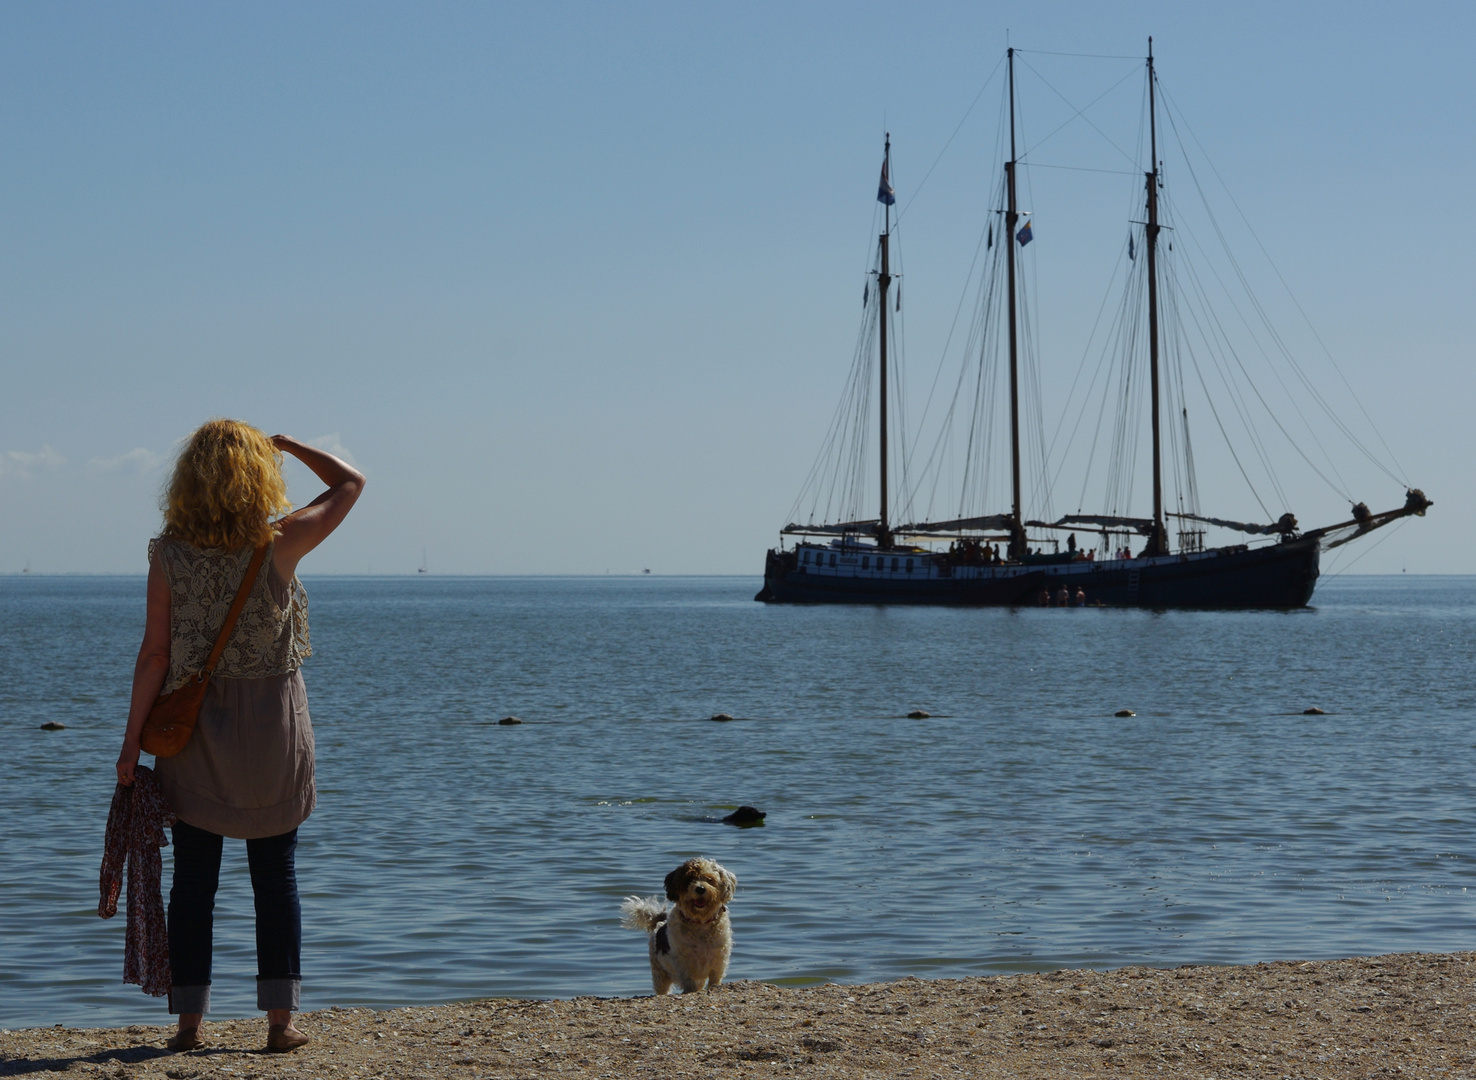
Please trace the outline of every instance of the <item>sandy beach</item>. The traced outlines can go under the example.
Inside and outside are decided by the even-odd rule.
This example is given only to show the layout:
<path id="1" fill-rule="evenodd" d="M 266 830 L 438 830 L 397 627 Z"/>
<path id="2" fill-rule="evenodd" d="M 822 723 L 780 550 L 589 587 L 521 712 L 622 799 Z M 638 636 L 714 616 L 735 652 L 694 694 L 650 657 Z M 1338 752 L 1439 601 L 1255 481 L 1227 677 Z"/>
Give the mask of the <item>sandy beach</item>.
<path id="1" fill-rule="evenodd" d="M 1079 971 L 790 989 L 752 982 L 728 984 L 709 994 L 621 999 L 493 1000 L 405 1009 L 333 1008 L 302 1014 L 298 1023 L 315 1041 L 292 1055 L 266 1055 L 263 1019 L 206 1022 L 207 1047 L 184 1055 L 165 1050 L 169 1026 L 116 1029 L 41 1028 L 0 1033 L 0 1075 L 95 1074 L 118 1078 L 273 1077 L 302 1078 L 395 1077 L 693 1077 L 798 1074 L 855 1077 L 1077 1077 L 1087 1075 L 1329 1077 L 1476 1075 L 1476 1042 L 1471 1021 L 1476 954 L 1401 954 L 1320 962 L 1279 962 L 1240 967 L 1125 968 L 1112 971 Z"/>

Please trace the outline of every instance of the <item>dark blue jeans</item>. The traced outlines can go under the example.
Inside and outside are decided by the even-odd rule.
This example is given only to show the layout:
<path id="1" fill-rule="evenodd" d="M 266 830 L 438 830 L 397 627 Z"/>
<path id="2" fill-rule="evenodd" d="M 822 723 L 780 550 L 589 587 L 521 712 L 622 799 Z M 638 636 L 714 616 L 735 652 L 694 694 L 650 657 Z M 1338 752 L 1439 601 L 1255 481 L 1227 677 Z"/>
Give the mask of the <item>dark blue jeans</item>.
<path id="1" fill-rule="evenodd" d="M 223 847 L 223 837 L 180 821 L 173 827 L 174 871 L 168 907 L 168 929 L 171 975 L 170 1012 L 175 1013 L 200 1013 L 209 1012 L 213 941 L 213 913 Z M 258 1008 L 297 1010 L 299 1006 L 301 933 L 301 911 L 295 873 L 296 829 L 288 834 L 246 841 L 256 916 Z"/>

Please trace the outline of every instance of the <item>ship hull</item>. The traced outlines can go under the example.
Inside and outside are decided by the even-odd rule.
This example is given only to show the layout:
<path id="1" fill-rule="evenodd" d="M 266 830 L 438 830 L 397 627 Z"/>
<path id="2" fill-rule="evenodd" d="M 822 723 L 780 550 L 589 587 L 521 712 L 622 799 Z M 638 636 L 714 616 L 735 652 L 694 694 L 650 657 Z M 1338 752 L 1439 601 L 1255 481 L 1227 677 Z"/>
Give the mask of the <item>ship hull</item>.
<path id="1" fill-rule="evenodd" d="M 1162 608 L 1300 608 L 1310 602 L 1319 573 L 1320 544 L 1315 538 L 1256 548 L 1239 547 L 1153 558 L 974 567 L 950 565 L 946 557 L 913 552 L 904 571 L 861 569 L 860 552 L 840 552 L 828 566 L 829 549 L 810 548 L 787 552 L 769 551 L 763 589 L 754 599 L 774 603 L 926 604 L 960 606 L 1036 606 L 1047 592 L 1053 602 L 1064 587 L 1074 604 L 1079 589 L 1086 605 Z M 801 563 L 808 550 L 818 557 L 808 565 Z M 888 561 L 867 553 L 868 565 Z"/>

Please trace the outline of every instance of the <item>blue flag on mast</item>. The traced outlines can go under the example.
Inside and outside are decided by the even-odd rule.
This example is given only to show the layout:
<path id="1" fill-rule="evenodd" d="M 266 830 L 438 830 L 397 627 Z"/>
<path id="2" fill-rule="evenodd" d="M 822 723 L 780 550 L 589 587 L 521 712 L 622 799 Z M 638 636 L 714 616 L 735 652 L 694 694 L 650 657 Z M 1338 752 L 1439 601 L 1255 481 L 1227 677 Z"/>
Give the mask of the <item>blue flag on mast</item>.
<path id="1" fill-rule="evenodd" d="M 1017 240 L 1022 248 L 1033 240 L 1032 225 L 1028 220 L 1025 225 L 1017 234 Z"/>
<path id="2" fill-rule="evenodd" d="M 889 206 L 895 205 L 895 194 L 889 180 L 888 171 L 888 161 L 885 157 L 881 171 L 877 200 Z"/>

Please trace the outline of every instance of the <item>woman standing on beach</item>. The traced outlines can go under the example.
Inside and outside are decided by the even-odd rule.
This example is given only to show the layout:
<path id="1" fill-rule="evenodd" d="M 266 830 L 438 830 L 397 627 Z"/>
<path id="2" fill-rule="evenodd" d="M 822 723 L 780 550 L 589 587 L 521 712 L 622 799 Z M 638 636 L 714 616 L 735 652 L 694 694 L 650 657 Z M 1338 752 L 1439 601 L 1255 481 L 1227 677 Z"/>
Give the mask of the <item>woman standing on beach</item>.
<path id="1" fill-rule="evenodd" d="M 144 722 L 159 693 L 174 690 L 203 666 L 257 547 L 268 546 L 266 557 L 212 679 L 193 734 L 182 752 L 154 763 L 159 786 L 179 819 L 173 829 L 174 871 L 168 909 L 171 988 L 169 1009 L 180 1017 L 170 1048 L 184 1051 L 201 1045 L 200 1024 L 210 1002 L 213 913 L 224 836 L 246 840 L 256 912 L 258 1006 L 269 1016 L 268 1050 L 289 1051 L 309 1041 L 291 1022 L 299 1003 L 301 916 L 295 873 L 297 829 L 315 807 L 314 744 L 300 664 L 310 653 L 305 592 L 295 576 L 298 561 L 338 527 L 363 490 L 364 476 L 337 457 L 283 435 L 270 436 L 240 421 L 216 419 L 195 430 L 179 457 L 165 498 L 163 535 L 150 542 L 146 629 L 136 665 L 128 721 L 117 770 L 120 783 L 132 785 Z M 280 464 L 284 450 L 304 462 L 329 488 L 302 509 L 273 521 L 289 507 Z"/>

